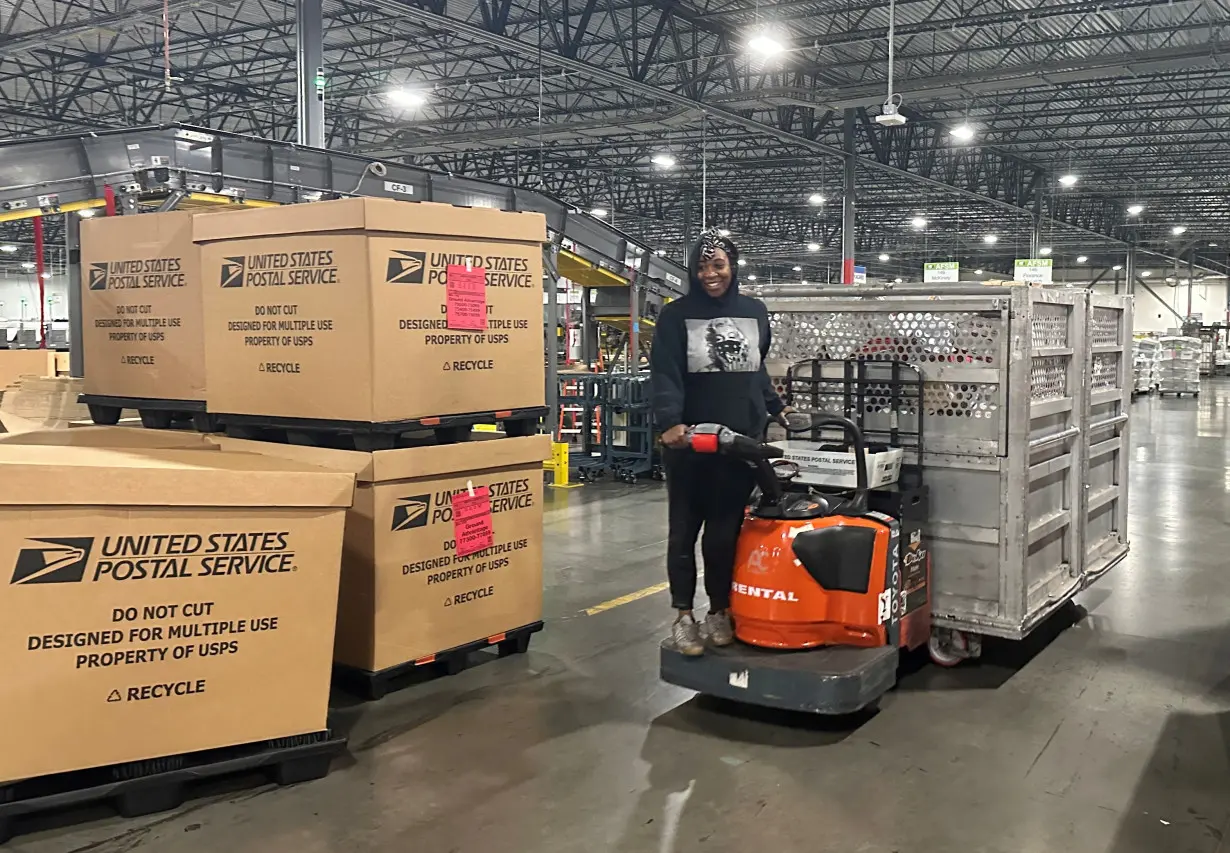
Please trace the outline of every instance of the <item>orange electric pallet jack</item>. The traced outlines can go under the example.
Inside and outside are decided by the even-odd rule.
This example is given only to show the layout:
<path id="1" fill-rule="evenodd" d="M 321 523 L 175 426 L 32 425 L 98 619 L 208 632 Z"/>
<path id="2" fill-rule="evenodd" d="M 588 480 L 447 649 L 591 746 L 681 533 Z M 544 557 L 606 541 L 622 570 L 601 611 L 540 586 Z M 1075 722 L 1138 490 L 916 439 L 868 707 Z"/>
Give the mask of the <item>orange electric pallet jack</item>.
<path id="1" fill-rule="evenodd" d="M 669 683 L 739 702 L 821 714 L 849 714 L 874 705 L 896 682 L 901 651 L 925 646 L 930 636 L 930 555 L 924 533 L 928 493 L 922 481 L 921 427 L 906 440 L 917 456 L 896 481 L 869 489 L 864 432 L 852 418 L 816 413 L 806 426 L 789 430 L 792 434 L 806 433 L 814 440 L 807 445 L 823 450 L 851 450 L 857 485 L 850 491 L 798 484 L 800 464 L 785 459 L 787 449 L 732 432 L 724 426 L 709 424 L 691 428 L 689 442 L 692 452 L 721 453 L 747 461 L 755 469 L 758 488 L 738 540 L 731 601 L 736 643 L 723 648 L 709 646 L 702 657 L 685 657 L 667 640 L 661 646 L 661 677 Z M 883 450 L 901 440 L 900 413 L 914 414 L 921 425 L 922 380 L 902 377 L 914 368 L 902 363 L 813 361 L 792 368 L 792 380 L 806 375 L 810 399 L 833 403 L 862 420 L 883 416 Z M 845 435 L 840 444 L 824 443 L 835 427 Z"/>

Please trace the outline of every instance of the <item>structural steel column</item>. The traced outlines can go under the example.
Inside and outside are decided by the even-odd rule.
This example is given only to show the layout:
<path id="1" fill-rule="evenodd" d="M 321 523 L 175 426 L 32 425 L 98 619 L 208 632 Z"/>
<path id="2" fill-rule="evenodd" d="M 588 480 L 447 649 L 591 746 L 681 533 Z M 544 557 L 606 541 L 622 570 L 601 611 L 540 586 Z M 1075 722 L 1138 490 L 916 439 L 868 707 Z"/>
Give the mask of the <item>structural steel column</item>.
<path id="1" fill-rule="evenodd" d="M 558 274 L 557 259 L 559 248 L 558 239 L 562 238 L 562 231 L 560 237 L 544 245 L 543 250 L 544 274 L 543 278 L 546 295 L 546 321 L 544 325 L 544 338 L 546 357 L 546 382 L 545 397 L 548 410 L 545 428 L 548 433 L 555 436 L 560 422 L 557 342 L 559 318 L 558 299 Z"/>
<path id="2" fill-rule="evenodd" d="M 1187 303 L 1187 318 L 1190 319 L 1192 315 L 1193 301 L 1194 275 L 1194 258 L 1196 250 L 1194 246 L 1189 250 L 1188 261 L 1188 280 Z M 1204 321 L 1202 317 L 1202 325 Z"/>
<path id="3" fill-rule="evenodd" d="M 629 287 L 630 299 L 629 346 L 629 355 L 628 372 L 635 375 L 639 372 L 640 314 L 639 308 L 640 296 L 640 280 L 641 274 L 639 270 L 632 275 Z"/>
<path id="4" fill-rule="evenodd" d="M 595 337 L 594 323 L 592 313 L 592 306 L 590 302 L 592 290 L 588 287 L 581 287 L 581 308 L 580 312 L 581 322 L 581 350 L 580 359 L 588 371 L 596 359 L 593 343 Z"/>
<path id="5" fill-rule="evenodd" d="M 1136 249 L 1134 240 L 1129 243 L 1126 257 L 1125 270 L 1125 276 L 1128 295 L 1134 293 L 1137 276 L 1136 269 Z"/>
<path id="6" fill-rule="evenodd" d="M 73 213 L 66 213 L 65 220 L 66 272 L 68 296 L 67 300 L 69 321 L 70 375 L 74 377 L 84 377 L 82 334 L 82 304 L 80 254 L 80 217 Z"/>
<path id="7" fill-rule="evenodd" d="M 298 144 L 320 148 L 325 148 L 323 34 L 322 0 L 296 0 L 298 111 Z"/>
<path id="8" fill-rule="evenodd" d="M 843 148 L 845 155 L 843 159 L 844 185 L 842 220 L 842 284 L 851 285 L 854 281 L 856 210 L 856 166 L 855 143 L 856 113 L 853 108 L 847 108 L 844 113 Z"/>
<path id="9" fill-rule="evenodd" d="M 1042 228 L 1043 224 L 1042 211 L 1042 193 L 1040 187 L 1035 187 L 1034 206 L 1034 212 L 1032 226 L 1030 252 L 1029 257 L 1032 259 L 1039 258 L 1042 240 Z"/>

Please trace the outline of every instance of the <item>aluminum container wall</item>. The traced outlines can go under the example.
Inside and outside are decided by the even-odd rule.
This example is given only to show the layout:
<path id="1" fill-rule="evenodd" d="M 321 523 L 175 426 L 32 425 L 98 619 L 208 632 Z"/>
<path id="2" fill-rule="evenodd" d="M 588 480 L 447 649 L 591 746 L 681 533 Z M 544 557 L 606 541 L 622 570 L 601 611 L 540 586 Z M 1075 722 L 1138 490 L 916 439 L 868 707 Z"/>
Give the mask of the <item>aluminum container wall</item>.
<path id="1" fill-rule="evenodd" d="M 1091 494 L 1126 508 L 1126 493 L 1115 499 L 1084 489 L 1089 451 L 1084 430 L 1091 412 L 1087 384 L 1093 363 L 1088 344 L 1089 293 L 1074 290 L 1008 286 L 956 294 L 910 287 L 908 294 L 861 297 L 851 288 L 831 296 L 768 296 L 774 339 L 768 368 L 779 383 L 792 363 L 811 358 L 897 358 L 918 366 L 924 376 L 925 476 L 931 491 L 930 531 L 934 558 L 932 588 L 934 619 L 941 626 L 1019 639 L 1087 583 L 1085 548 L 1104 548 L 1108 535 L 1087 543 L 1084 535 L 1086 512 L 1103 521 L 1106 503 L 1086 504 Z M 1096 463 L 1102 476 L 1102 460 L 1115 445 L 1101 445 L 1108 430 L 1127 431 L 1125 422 L 1099 426 Z M 1122 345 L 1096 354 L 1100 369 L 1110 363 L 1109 356 L 1129 358 Z M 869 425 L 889 416 L 877 409 L 873 394 L 864 413 Z M 1101 573 L 1122 555 L 1106 545 Z M 823 409 L 825 401 L 799 401 L 803 407 Z M 1126 465 L 1126 454 L 1116 454 L 1114 463 Z M 1127 484 L 1120 470 L 1112 482 Z M 1123 521 L 1106 522 L 1122 532 Z"/>

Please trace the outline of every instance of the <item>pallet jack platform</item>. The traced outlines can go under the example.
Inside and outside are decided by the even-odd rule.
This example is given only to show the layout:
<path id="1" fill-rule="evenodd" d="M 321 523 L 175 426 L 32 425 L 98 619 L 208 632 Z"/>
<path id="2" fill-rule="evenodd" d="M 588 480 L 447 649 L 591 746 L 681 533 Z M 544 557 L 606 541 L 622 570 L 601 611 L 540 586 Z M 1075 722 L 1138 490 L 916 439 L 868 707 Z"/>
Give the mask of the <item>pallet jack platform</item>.
<path id="1" fill-rule="evenodd" d="M 660 644 L 660 677 L 666 682 L 705 694 L 739 702 L 813 714 L 834 715 L 850 714 L 871 706 L 896 684 L 900 652 L 895 646 L 861 648 L 844 646 L 795 651 L 768 650 L 737 642 L 725 648 L 706 647 L 705 655 L 688 658 L 677 651 L 669 639 Z"/>

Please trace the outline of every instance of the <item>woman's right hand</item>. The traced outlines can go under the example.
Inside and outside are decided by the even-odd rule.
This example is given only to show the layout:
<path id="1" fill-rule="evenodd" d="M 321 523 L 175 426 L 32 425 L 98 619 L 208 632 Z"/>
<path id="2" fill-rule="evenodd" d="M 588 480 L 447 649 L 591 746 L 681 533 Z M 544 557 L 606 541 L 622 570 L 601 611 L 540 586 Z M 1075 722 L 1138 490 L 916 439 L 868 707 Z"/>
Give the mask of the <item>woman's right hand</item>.
<path id="1" fill-rule="evenodd" d="M 670 428 L 662 433 L 661 440 L 664 446 L 674 449 L 681 449 L 687 446 L 687 425 L 679 424 Z"/>

